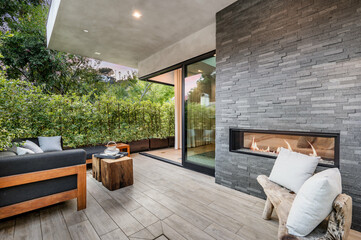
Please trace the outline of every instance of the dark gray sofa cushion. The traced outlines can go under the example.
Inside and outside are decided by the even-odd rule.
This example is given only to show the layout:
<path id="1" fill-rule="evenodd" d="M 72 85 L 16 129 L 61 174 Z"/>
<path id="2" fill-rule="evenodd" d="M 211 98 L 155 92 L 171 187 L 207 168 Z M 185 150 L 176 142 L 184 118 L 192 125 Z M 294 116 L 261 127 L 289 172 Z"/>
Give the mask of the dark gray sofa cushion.
<path id="1" fill-rule="evenodd" d="M 74 150 L 67 150 L 63 151 L 33 154 L 18 156 L 12 156 L 5 158 L 0 158 L 0 177 L 8 176 L 12 175 L 32 172 L 64 167 L 76 165 L 81 164 L 85 164 L 86 156 L 86 152 L 82 149 L 76 149 Z"/>
<path id="2" fill-rule="evenodd" d="M 6 206 L 38 198 L 66 191 L 72 190 L 77 188 L 77 175 L 73 175 L 49 180 L 27 184 L 6 188 L 0 189 L 0 207 Z"/>

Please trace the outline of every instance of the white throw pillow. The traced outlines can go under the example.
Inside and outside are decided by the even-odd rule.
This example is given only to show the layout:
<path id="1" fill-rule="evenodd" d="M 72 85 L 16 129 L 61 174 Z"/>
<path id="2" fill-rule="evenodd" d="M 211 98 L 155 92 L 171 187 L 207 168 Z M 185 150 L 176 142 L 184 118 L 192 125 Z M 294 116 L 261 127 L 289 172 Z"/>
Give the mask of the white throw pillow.
<path id="1" fill-rule="evenodd" d="M 305 181 L 312 176 L 318 164 L 318 158 L 291 151 L 282 147 L 276 160 L 270 175 L 268 180 L 270 180 L 296 193 L 297 193 Z"/>
<path id="2" fill-rule="evenodd" d="M 26 140 L 23 146 L 25 148 L 31 150 L 35 153 L 43 153 L 43 151 L 38 145 L 31 141 L 27 140 Z"/>
<path id="3" fill-rule="evenodd" d="M 342 193 L 341 175 L 337 168 L 332 168 L 316 174 L 307 180 L 299 191 L 291 207 L 286 226 L 290 234 L 297 236 L 306 236 L 312 232 L 331 212 L 333 203 L 337 196 Z"/>
<path id="4" fill-rule="evenodd" d="M 45 152 L 58 151 L 62 151 L 61 142 L 61 136 L 55 136 L 53 137 L 38 137 L 39 144 L 41 149 Z"/>
<path id="5" fill-rule="evenodd" d="M 20 147 L 17 147 L 17 154 L 20 155 L 30 154 L 34 154 L 35 152 L 29 149 Z"/>

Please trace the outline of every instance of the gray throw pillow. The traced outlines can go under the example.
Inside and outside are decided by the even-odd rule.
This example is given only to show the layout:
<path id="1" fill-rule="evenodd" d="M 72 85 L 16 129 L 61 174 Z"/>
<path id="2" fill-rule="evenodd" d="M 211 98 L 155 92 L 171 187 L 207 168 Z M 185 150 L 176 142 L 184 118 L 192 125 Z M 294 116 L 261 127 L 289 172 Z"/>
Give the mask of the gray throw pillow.
<path id="1" fill-rule="evenodd" d="M 17 147 L 17 154 L 20 155 L 31 154 L 33 154 L 36 153 L 31 150 L 25 148 L 19 147 Z"/>
<path id="2" fill-rule="evenodd" d="M 26 140 L 23 146 L 21 146 L 27 149 L 31 150 L 36 153 L 42 153 L 44 152 L 38 145 L 31 141 L 27 140 Z"/>
<path id="3" fill-rule="evenodd" d="M 45 152 L 58 151 L 62 151 L 61 142 L 61 136 L 55 136 L 53 137 L 38 137 L 39 144 L 41 149 Z"/>

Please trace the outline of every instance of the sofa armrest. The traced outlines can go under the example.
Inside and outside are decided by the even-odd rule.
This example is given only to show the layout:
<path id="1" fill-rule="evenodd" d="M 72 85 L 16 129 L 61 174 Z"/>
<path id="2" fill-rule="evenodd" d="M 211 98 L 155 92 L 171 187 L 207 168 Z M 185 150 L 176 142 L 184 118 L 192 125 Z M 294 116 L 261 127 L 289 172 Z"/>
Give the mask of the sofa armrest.
<path id="1" fill-rule="evenodd" d="M 74 150 L 67 150 L 63 151 L 42 153 L 34 154 L 29 154 L 18 156 L 13 156 L 4 158 L 0 158 L 0 177 L 26 173 L 46 170 L 65 167 L 82 164 L 85 164 L 86 156 L 86 152 L 81 149 L 76 149 Z"/>

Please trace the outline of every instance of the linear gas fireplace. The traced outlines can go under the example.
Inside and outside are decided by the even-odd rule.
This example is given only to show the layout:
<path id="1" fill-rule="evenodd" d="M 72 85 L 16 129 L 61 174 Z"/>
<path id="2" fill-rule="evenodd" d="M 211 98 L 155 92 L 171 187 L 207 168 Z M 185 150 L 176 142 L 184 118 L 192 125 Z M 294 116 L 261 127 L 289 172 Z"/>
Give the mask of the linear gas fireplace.
<path id="1" fill-rule="evenodd" d="M 286 148 L 292 151 L 319 157 L 319 166 L 335 167 L 339 167 L 339 134 L 335 133 L 296 132 L 290 131 L 257 130 L 245 129 L 234 129 L 230 128 L 230 151 L 233 152 L 256 155 L 265 157 L 276 158 L 281 148 Z"/>

